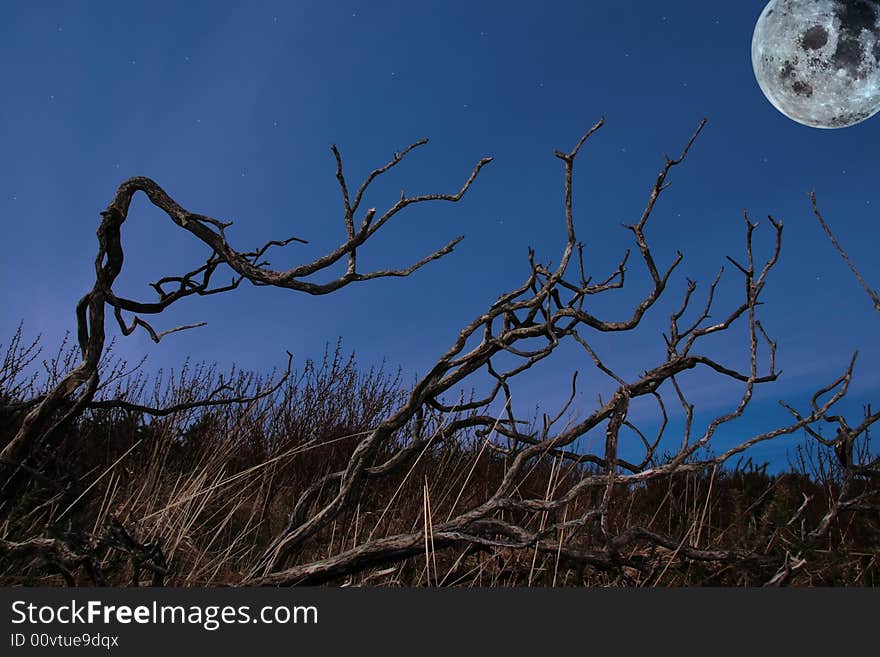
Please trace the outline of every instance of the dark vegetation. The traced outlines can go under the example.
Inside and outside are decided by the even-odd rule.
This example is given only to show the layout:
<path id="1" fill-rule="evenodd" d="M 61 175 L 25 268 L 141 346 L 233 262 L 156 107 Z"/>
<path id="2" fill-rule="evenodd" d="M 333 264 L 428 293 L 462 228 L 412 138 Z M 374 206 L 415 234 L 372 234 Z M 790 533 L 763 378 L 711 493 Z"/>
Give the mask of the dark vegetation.
<path id="1" fill-rule="evenodd" d="M 756 388 L 776 381 L 775 343 L 759 320 L 760 297 L 782 247 L 783 224 L 771 218 L 770 257 L 760 262 L 754 255 L 755 224 L 745 219 L 745 252 L 729 261 L 743 288 L 742 299 L 725 309 L 715 296 L 722 273 L 702 291 L 690 280 L 663 333 L 668 355 L 629 380 L 612 370 L 595 348 L 592 335 L 635 331 L 665 291 L 683 255 L 655 259 L 647 237 L 648 220 L 673 168 L 683 162 L 703 126 L 702 122 L 678 158 L 666 158 L 641 218 L 630 226 L 636 263 L 646 274 L 648 287 L 621 318 L 598 318 L 587 299 L 622 288 L 632 265 L 627 252 L 613 272 L 589 274 L 575 228 L 572 181 L 575 158 L 600 121 L 568 152 L 555 152 L 563 166 L 565 243 L 556 265 L 541 264 L 531 252 L 527 278 L 462 329 L 433 367 L 411 386 L 387 369 L 364 370 L 338 345 L 313 362 L 267 375 L 185 363 L 174 373 L 151 375 L 114 358 L 103 324 L 109 308 L 124 336 L 140 328 L 156 340 L 185 327 L 159 332 L 145 319 L 190 296 L 232 292 L 242 281 L 320 295 L 380 276 L 405 276 L 454 250 L 457 239 L 406 269 L 360 273 L 356 253 L 388 221 L 411 203 L 460 200 L 488 160 L 479 161 L 458 194 L 402 196 L 384 213 L 358 210 L 365 189 L 425 141 L 416 142 L 370 174 L 352 194 L 334 146 L 346 236 L 339 248 L 287 271 L 271 270 L 265 252 L 304 240 L 273 240 L 253 251 L 236 251 L 227 240 L 228 223 L 184 210 L 149 178 L 125 180 L 101 217 L 95 287 L 77 304 L 76 342 L 47 357 L 19 331 L 3 349 L 0 376 L 0 580 L 3 584 L 228 585 L 340 584 L 409 586 L 738 585 L 876 585 L 880 579 L 880 464 L 869 431 L 880 416 L 868 406 L 861 417 L 847 418 L 835 412 L 853 377 L 855 358 L 834 381 L 819 382 L 805 409 L 786 405 L 792 421 L 716 452 L 712 443 L 720 428 L 744 415 Z M 141 191 L 175 223 L 213 249 L 206 263 L 152 284 L 156 301 L 125 300 L 112 291 L 123 262 L 120 235 L 132 196 Z M 569 411 L 578 381 L 573 375 L 571 398 L 531 418 L 517 417 L 511 385 L 565 342 L 582 348 L 583 364 L 614 384 L 613 394 L 578 416 Z M 728 411 L 701 425 L 679 379 L 694 368 L 741 386 Z M 791 435 L 802 437 L 788 472 L 772 475 L 750 459 L 749 449 L 759 443 Z M 701 349 L 705 338 L 721 333 L 742 347 L 743 363 L 720 363 Z M 631 418 L 630 404 L 641 397 L 655 404 L 658 429 L 649 434 Z M 832 235 L 813 200 L 817 218 L 879 311 L 880 302 Z M 212 277 L 220 267 L 233 270 L 232 284 L 213 287 Z M 684 428 L 668 429 L 668 404 L 677 406 Z M 324 283 L 313 280 L 338 265 L 344 272 Z"/>

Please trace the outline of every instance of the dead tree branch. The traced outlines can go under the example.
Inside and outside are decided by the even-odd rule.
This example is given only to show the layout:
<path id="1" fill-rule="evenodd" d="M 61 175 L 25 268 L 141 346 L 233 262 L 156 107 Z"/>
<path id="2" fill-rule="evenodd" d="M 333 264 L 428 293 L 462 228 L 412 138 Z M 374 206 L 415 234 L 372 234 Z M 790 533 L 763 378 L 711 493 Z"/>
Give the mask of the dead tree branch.
<path id="1" fill-rule="evenodd" d="M 173 199 L 153 180 L 143 177 L 130 178 L 121 184 L 105 210 L 97 234 L 99 247 L 95 262 L 96 279 L 92 290 L 81 299 L 76 307 L 77 333 L 82 361 L 29 410 L 15 436 L 5 444 L 0 452 L 0 464 L 21 463 L 31 466 L 30 459 L 45 449 L 59 429 L 67 424 L 85 408 L 93 405 L 93 397 L 99 385 L 99 364 L 105 348 L 105 309 L 111 307 L 122 334 L 129 335 L 140 325 L 156 342 L 170 333 L 203 325 L 193 324 L 159 332 L 138 315 L 160 313 L 176 302 L 193 295 L 206 296 L 234 290 L 244 279 L 257 286 L 274 286 L 315 295 L 328 294 L 352 283 L 384 277 L 408 276 L 428 263 L 449 254 L 462 238 L 457 238 L 406 268 L 359 272 L 356 267 L 356 253 L 377 231 L 408 206 L 435 201 L 458 202 L 491 158 L 480 159 L 457 193 L 402 196 L 377 218 L 375 207 L 366 211 L 356 231 L 354 223 L 363 195 L 374 180 L 394 167 L 413 149 L 428 142 L 422 139 L 394 156 L 389 163 L 372 172 L 360 186 L 353 201 L 349 199 L 339 150 L 331 147 L 337 163 L 337 175 L 343 191 L 345 238 L 338 248 L 307 263 L 284 270 L 273 270 L 261 259 L 269 248 L 305 242 L 296 236 L 285 240 L 271 240 L 258 249 L 248 251 L 238 250 L 229 243 L 226 232 L 232 224 L 186 210 Z M 123 298 L 114 293 L 113 286 L 123 267 L 122 227 L 128 216 L 131 201 L 138 192 L 142 193 L 174 223 L 211 249 L 211 254 L 205 263 L 182 275 L 165 277 L 152 284 L 159 300 L 146 302 Z M 349 265 L 345 274 L 324 282 L 306 280 L 315 275 L 324 272 L 347 256 Z M 28 475 L 26 470 L 3 465 L 0 484 L 6 492 L 16 477 Z M 213 286 L 212 278 L 220 265 L 228 266 L 235 273 L 229 285 Z M 166 414 L 174 409 L 131 408 L 157 415 Z M 136 313 L 130 324 L 123 317 L 123 312 Z M 100 402 L 98 406 L 107 407 L 110 402 Z"/>

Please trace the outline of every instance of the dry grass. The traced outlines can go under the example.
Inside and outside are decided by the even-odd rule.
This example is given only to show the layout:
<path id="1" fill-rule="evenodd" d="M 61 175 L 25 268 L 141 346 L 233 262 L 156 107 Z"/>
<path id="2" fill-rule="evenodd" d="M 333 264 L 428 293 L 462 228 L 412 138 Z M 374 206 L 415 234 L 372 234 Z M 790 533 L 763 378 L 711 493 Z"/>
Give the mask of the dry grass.
<path id="1" fill-rule="evenodd" d="M 175 586 L 237 585 L 256 569 L 259 558 L 288 523 L 293 504 L 314 481 L 345 466 L 358 439 L 392 411 L 406 392 L 397 376 L 381 369 L 362 372 L 337 346 L 316 363 L 309 362 L 273 394 L 250 403 L 189 410 L 158 418 L 115 410 L 92 410 L 83 414 L 60 441 L 44 479 L 0 513 L 0 538 L 19 542 L 33 536 L 59 537 L 92 550 L 105 584 L 162 583 Z M 623 568 L 616 575 L 566 560 L 563 548 L 601 548 L 599 523 L 556 532 L 557 554 L 532 549 L 436 547 L 433 526 L 484 500 L 505 474 L 507 463 L 486 438 L 451 441 L 432 440 L 403 472 L 376 480 L 324 530 L 309 540 L 287 565 L 331 557 L 378 538 L 420 530 L 424 535 L 424 554 L 367 568 L 335 583 L 347 585 L 413 586 L 754 585 L 769 579 L 760 563 L 706 563 L 682 558 L 678 550 L 633 543 L 625 557 L 650 556 L 659 566 L 649 573 Z M 775 558 L 776 563 L 797 552 L 803 526 L 816 523 L 836 491 L 833 458 L 805 442 L 789 473 L 773 475 L 749 462 L 738 467 L 677 475 L 613 491 L 609 524 L 617 533 L 635 525 L 660 530 L 695 548 L 738 548 Z M 792 571 L 792 584 L 877 585 L 880 526 L 874 517 L 841 515 L 824 545 L 800 556 L 806 561 Z M 164 404 L 196 399 L 217 387 L 222 375 L 212 366 L 185 365 L 180 371 L 152 378 L 107 360 L 104 396 Z M 0 394 L 7 403 L 32 399 L 70 364 L 64 348 L 46 362 L 41 375 L 34 375 L 40 346 L 23 344 L 20 332 L 6 349 L 0 377 Z M 93 582 L 87 570 L 64 573 L 51 560 L 35 557 L 0 560 L 0 584 L 46 585 Z M 584 467 L 548 455 L 535 461 L 519 488 L 522 495 L 549 500 L 557 497 L 582 476 Z M 530 530 L 573 518 L 600 502 L 598 490 L 578 497 L 557 512 L 518 513 L 517 523 Z M 236 390 L 253 393 L 272 379 L 233 369 L 221 378 Z M 8 439 L 21 413 L 11 412 L 0 419 L 0 440 Z"/>

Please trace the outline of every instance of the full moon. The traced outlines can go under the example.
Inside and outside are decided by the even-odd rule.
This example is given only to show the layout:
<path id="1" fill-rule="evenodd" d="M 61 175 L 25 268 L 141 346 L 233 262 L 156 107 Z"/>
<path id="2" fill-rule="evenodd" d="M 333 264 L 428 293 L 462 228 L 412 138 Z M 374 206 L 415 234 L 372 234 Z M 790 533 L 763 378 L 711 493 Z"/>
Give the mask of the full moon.
<path id="1" fill-rule="evenodd" d="M 777 109 L 792 120 L 815 128 L 843 128 L 859 123 L 880 111 L 880 2 L 873 0 L 771 0 L 760 15 L 754 31 L 751 54 L 754 73 L 762 92 Z"/>

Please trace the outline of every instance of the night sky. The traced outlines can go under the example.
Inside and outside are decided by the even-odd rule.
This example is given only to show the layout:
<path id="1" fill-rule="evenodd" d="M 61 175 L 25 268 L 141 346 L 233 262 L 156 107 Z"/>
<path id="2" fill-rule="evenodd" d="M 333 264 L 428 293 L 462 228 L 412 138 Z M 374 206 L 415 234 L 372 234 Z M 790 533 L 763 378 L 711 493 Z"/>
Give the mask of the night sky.
<path id="1" fill-rule="evenodd" d="M 3 84 L 0 127 L 0 295 L 0 342 L 6 343 L 22 319 L 26 336 L 43 335 L 48 352 L 74 324 L 74 303 L 93 283 L 96 226 L 117 185 L 128 176 L 149 175 L 186 209 L 236 223 L 226 233 L 241 250 L 294 235 L 310 241 L 275 253 L 270 261 L 279 270 L 310 260 L 341 243 L 345 233 L 331 144 L 338 144 L 352 185 L 416 139 L 431 139 L 376 186 L 363 205 L 386 209 L 401 193 L 456 192 L 480 157 L 494 157 L 461 203 L 425 205 L 404 211 L 358 254 L 363 269 L 406 266 L 461 234 L 467 237 L 452 254 L 410 277 L 357 284 L 325 297 L 246 285 L 227 295 L 185 300 L 154 320 L 157 330 L 206 320 L 208 326 L 168 337 L 156 346 L 143 331 L 120 341 L 118 352 L 134 361 L 147 353 L 149 370 L 177 366 L 185 357 L 264 371 L 284 365 L 286 348 L 300 364 L 340 337 L 366 366 L 384 361 L 413 382 L 454 341 L 460 327 L 525 278 L 529 245 L 543 261 L 558 261 L 564 242 L 562 167 L 552 150 L 567 150 L 602 115 L 608 123 L 585 146 L 575 168 L 575 211 L 579 239 L 586 244 L 588 265 L 597 278 L 611 272 L 632 238 L 619 224 L 637 220 L 666 153 L 677 155 L 703 116 L 709 123 L 657 206 L 647 232 L 657 262 L 667 266 L 679 248 L 685 257 L 667 293 L 632 336 L 601 336 L 593 343 L 609 364 L 630 377 L 660 362 L 666 351 L 660 332 L 680 300 L 686 276 L 707 284 L 728 255 L 743 256 L 743 210 L 763 223 L 756 233 L 757 255 L 767 256 L 773 237 L 766 214 L 786 222 L 781 262 L 768 282 L 761 322 L 779 344 L 780 382 L 761 389 L 750 414 L 721 437 L 719 445 L 787 418 L 775 402 L 781 398 L 803 407 L 805 396 L 840 375 L 854 350 L 861 351 L 846 411 L 853 415 L 880 390 L 877 312 L 832 248 L 812 214 L 807 193 L 814 189 L 826 218 L 868 281 L 880 286 L 880 265 L 876 259 L 880 116 L 844 130 L 818 130 L 795 123 L 774 109 L 760 92 L 752 71 L 749 46 L 763 0 L 734 2 L 409 2 L 148 2 L 6 2 L 0 9 L 0 68 Z M 208 251 L 139 196 L 122 231 L 127 261 L 116 292 L 152 301 L 149 281 L 201 265 Z M 588 412 L 597 393 L 609 390 L 578 350 L 564 349 L 515 390 L 520 408 L 554 410 L 567 391 L 572 370 L 583 370 L 576 412 Z M 702 419 L 735 406 L 739 388 L 696 372 L 686 383 Z M 625 291 L 596 301 L 596 313 L 622 320 L 648 288 L 643 266 L 633 258 Z M 711 354 L 746 368 L 743 329 L 706 344 Z M 716 316 L 740 300 L 742 279 L 728 266 Z M 781 464 L 796 436 L 755 454 Z M 650 426 L 652 410 L 646 407 L 632 412 Z"/>

